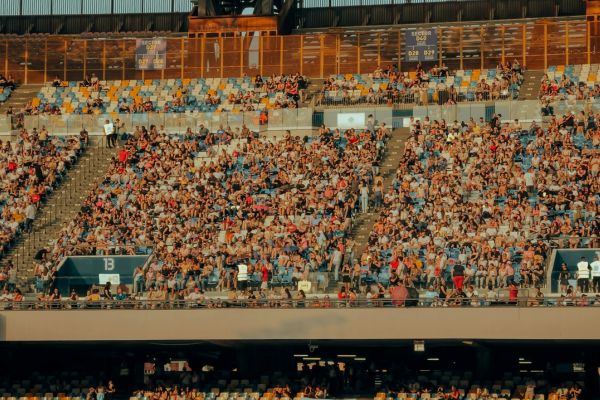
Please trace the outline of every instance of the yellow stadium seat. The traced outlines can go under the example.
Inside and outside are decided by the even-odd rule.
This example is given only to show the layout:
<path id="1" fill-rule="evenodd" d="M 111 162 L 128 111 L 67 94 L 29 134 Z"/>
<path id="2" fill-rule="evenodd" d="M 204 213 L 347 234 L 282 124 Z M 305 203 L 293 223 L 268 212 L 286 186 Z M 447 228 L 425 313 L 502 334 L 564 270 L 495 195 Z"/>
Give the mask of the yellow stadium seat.
<path id="1" fill-rule="evenodd" d="M 34 107 L 38 107 L 40 104 L 40 99 L 36 97 L 34 97 L 32 101 L 32 106 Z"/>
<path id="2" fill-rule="evenodd" d="M 151 86 L 153 82 L 151 79 L 147 79 L 145 80 L 144 81 L 144 85 L 149 86 Z"/>
<path id="3" fill-rule="evenodd" d="M 479 80 L 481 71 L 478 69 L 473 70 L 473 71 L 471 79 L 476 81 Z"/>
<path id="4" fill-rule="evenodd" d="M 182 80 L 182 84 L 183 86 L 187 86 L 191 83 L 191 79 L 184 79 Z"/>
<path id="5" fill-rule="evenodd" d="M 562 72 L 560 73 L 564 72 L 565 66 L 563 65 L 557 65 L 556 70 L 558 72 Z"/>
<path id="6" fill-rule="evenodd" d="M 416 72 L 414 71 L 410 71 L 409 73 L 409 77 L 412 81 L 412 79 L 416 79 Z"/>
<path id="7" fill-rule="evenodd" d="M 590 82 L 596 82 L 596 74 L 590 73 L 587 80 Z"/>
<path id="8" fill-rule="evenodd" d="M 125 87 L 129 86 L 129 81 L 127 80 L 122 80 L 121 83 L 121 87 Z"/>
<path id="9" fill-rule="evenodd" d="M 461 83 L 461 87 L 468 87 L 469 85 L 469 81 L 465 80 L 464 79 Z"/>
<path id="10" fill-rule="evenodd" d="M 351 80 L 353 76 L 352 74 L 345 74 L 345 79 L 347 80 Z"/>

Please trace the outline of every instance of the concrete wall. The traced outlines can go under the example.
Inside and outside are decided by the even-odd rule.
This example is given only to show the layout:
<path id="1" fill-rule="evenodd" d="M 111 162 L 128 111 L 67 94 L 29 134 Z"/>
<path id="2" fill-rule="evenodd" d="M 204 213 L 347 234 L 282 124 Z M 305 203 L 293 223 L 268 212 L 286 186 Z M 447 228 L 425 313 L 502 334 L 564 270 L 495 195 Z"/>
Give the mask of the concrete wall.
<path id="1" fill-rule="evenodd" d="M 442 308 L 410 309 L 225 309 L 183 310 L 93 310 L 71 311 L 10 311 L 0 312 L 0 341 L 70 341 L 125 340 L 237 340 L 298 339 L 563 339 L 600 339 L 600 308 L 515 308 L 480 309 L 474 308 L 452 309 Z"/>

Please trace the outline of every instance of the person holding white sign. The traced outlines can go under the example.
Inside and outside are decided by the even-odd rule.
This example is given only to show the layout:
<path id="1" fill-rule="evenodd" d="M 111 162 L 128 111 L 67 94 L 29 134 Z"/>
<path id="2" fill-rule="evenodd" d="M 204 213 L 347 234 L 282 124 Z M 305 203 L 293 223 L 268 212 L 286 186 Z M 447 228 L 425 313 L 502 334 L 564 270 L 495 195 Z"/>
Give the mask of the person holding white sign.
<path id="1" fill-rule="evenodd" d="M 112 148 L 113 139 L 114 131 L 115 131 L 114 126 L 109 120 L 105 120 L 104 128 L 104 132 L 106 137 L 107 142 L 107 146 L 108 148 Z"/>

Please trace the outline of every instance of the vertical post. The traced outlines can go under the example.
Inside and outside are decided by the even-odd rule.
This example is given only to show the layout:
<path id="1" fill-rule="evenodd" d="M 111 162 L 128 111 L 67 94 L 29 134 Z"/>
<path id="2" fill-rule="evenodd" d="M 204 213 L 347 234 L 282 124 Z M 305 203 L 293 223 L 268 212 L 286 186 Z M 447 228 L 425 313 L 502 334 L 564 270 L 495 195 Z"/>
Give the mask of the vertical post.
<path id="1" fill-rule="evenodd" d="M 547 31 L 548 26 L 547 23 L 544 23 L 544 70 L 548 69 L 547 68 L 548 48 L 547 34 L 548 29 Z"/>
<path id="2" fill-rule="evenodd" d="M 481 27 L 480 28 L 480 69 L 484 69 L 484 42 L 483 44 L 484 36 L 484 30 L 483 26 Z"/>
<path id="3" fill-rule="evenodd" d="M 259 33 L 259 72 L 262 77 L 263 73 L 263 60 L 264 58 L 263 53 L 264 49 L 263 42 L 263 35 L 260 34 L 260 31 Z"/>
<path id="4" fill-rule="evenodd" d="M 67 41 L 65 38 L 64 42 L 63 61 L 63 75 L 62 79 L 65 80 L 67 79 Z"/>
<path id="5" fill-rule="evenodd" d="M 25 84 L 29 83 L 28 82 L 28 59 L 29 55 L 28 48 L 28 44 L 29 42 L 27 38 L 25 41 L 25 45 L 24 66 L 24 70 Z"/>
<path id="6" fill-rule="evenodd" d="M 201 66 L 200 71 L 200 77 L 204 77 L 204 62 L 205 42 L 205 38 L 204 34 L 201 34 L 201 43 L 200 62 Z"/>
<path id="7" fill-rule="evenodd" d="M 440 66 L 442 63 L 442 49 L 443 51 L 442 44 L 442 40 L 443 30 L 442 28 L 438 28 L 438 65 Z"/>
<path id="8" fill-rule="evenodd" d="M 125 80 L 125 66 L 126 68 L 125 59 L 126 45 L 124 40 L 123 38 L 121 42 L 122 46 L 122 52 L 123 56 L 122 61 L 122 80 Z"/>
<path id="9" fill-rule="evenodd" d="M 401 32 L 399 29 L 397 33 L 398 35 L 398 41 L 397 39 L 398 47 L 398 57 L 397 55 L 398 63 L 398 70 L 401 71 L 402 71 L 402 67 L 401 48 Z"/>
<path id="10" fill-rule="evenodd" d="M 5 59 L 4 71 L 4 75 L 7 76 L 8 74 L 8 40 L 6 40 L 5 43 L 5 54 L 4 61 Z"/>
<path id="11" fill-rule="evenodd" d="M 283 48 L 284 42 L 283 37 L 284 36 L 280 35 L 280 58 L 279 62 L 280 66 L 280 75 L 283 75 L 283 69 L 284 55 Z"/>
<path id="12" fill-rule="evenodd" d="M 526 26 L 523 22 L 522 27 L 522 66 L 525 67 L 526 67 L 527 60 L 526 59 Z"/>
<path id="13" fill-rule="evenodd" d="M 88 41 L 86 40 L 88 39 L 84 40 L 84 45 L 83 64 L 83 74 L 82 79 L 87 73 L 87 47 Z"/>
<path id="14" fill-rule="evenodd" d="M 322 79 L 324 76 L 324 38 L 323 34 L 320 34 L 320 75 L 319 75 Z"/>
<path id="15" fill-rule="evenodd" d="M 48 39 L 47 37 L 45 41 L 44 56 L 44 75 L 43 81 L 44 83 L 47 82 L 47 72 L 48 54 Z"/>
<path id="16" fill-rule="evenodd" d="M 106 80 L 106 40 L 103 41 L 102 61 L 102 80 Z"/>
<path id="17" fill-rule="evenodd" d="M 505 27 L 504 24 L 501 28 L 502 36 L 502 45 L 501 58 L 501 62 L 504 63 L 505 61 Z"/>
<path id="18" fill-rule="evenodd" d="M 304 66 L 303 57 L 303 50 L 304 42 L 303 35 L 300 35 L 300 74 L 303 75 L 303 64 Z M 588 54 L 589 56 L 589 51 Z M 589 46 L 588 47 L 589 49 Z"/>
<path id="19" fill-rule="evenodd" d="M 357 59 L 357 73 L 360 74 L 361 72 L 361 61 L 360 42 L 360 33 L 358 32 L 356 33 L 357 37 L 357 55 L 356 53 Z"/>
<path id="20" fill-rule="evenodd" d="M 240 34 L 240 77 L 242 77 L 244 72 L 242 71 L 244 71 L 243 66 L 244 68 L 244 36 L 241 36 Z"/>
<path id="21" fill-rule="evenodd" d="M 569 63 L 569 26 L 568 22 L 565 21 L 565 65 L 568 65 Z"/>
<path id="22" fill-rule="evenodd" d="M 336 69 L 335 68 L 335 73 L 338 74 L 340 73 L 340 69 L 339 67 L 340 63 L 340 59 L 341 39 L 341 33 L 340 35 L 339 33 L 335 35 L 336 57 L 336 61 L 335 65 Z"/>
<path id="23" fill-rule="evenodd" d="M 184 78 L 184 67 L 185 59 L 184 55 L 185 45 L 185 38 L 183 37 L 181 38 L 180 49 L 181 53 L 180 58 L 180 79 L 183 80 Z"/>
<path id="24" fill-rule="evenodd" d="M 586 21 L 587 26 L 586 29 L 586 33 L 587 53 L 587 63 L 590 64 L 591 62 L 591 32 L 590 34 L 591 26 L 591 21 Z"/>
<path id="25" fill-rule="evenodd" d="M 463 27 L 460 27 L 459 30 L 459 55 L 460 69 L 462 70 L 464 69 L 463 62 L 463 37 L 464 31 Z"/>
<path id="26" fill-rule="evenodd" d="M 378 32 L 377 37 L 377 61 L 378 65 L 381 65 L 381 32 Z M 360 60 L 359 58 L 359 62 L 360 64 Z"/>

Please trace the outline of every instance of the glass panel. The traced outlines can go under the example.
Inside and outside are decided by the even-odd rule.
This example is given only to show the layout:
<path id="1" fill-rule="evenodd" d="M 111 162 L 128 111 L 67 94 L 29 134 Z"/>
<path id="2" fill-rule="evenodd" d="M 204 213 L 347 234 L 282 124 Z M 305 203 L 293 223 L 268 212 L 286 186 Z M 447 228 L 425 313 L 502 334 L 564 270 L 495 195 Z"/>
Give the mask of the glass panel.
<path id="1" fill-rule="evenodd" d="M 70 81 L 78 81 L 83 79 L 84 59 L 85 49 L 84 51 L 85 40 L 77 40 L 67 39 L 67 45 L 66 49 L 67 57 L 67 76 L 63 78 Z"/>
<path id="2" fill-rule="evenodd" d="M 569 53 L 569 64 L 583 64 L 587 63 L 587 47 L 586 24 L 585 22 L 575 22 L 571 23 L 568 23 L 568 29 L 569 45 L 568 49 Z"/>
<path id="3" fill-rule="evenodd" d="M 302 59 L 303 74 L 308 76 L 315 77 L 321 77 L 320 66 L 320 35 L 305 35 L 302 40 L 303 50 L 302 54 L 303 60 Z"/>
<path id="4" fill-rule="evenodd" d="M 12 74 L 13 78 L 17 81 L 24 82 L 25 78 L 25 73 L 24 69 L 25 61 L 25 39 L 21 38 L 14 39 L 16 40 L 11 40 L 9 44 L 8 63 L 8 74 Z"/>
<path id="5" fill-rule="evenodd" d="M 281 46 L 281 41 L 280 37 L 276 36 L 262 36 L 262 41 L 261 45 L 262 53 L 262 61 L 263 65 L 262 74 L 266 76 L 279 75 L 281 72 L 280 63 L 281 65 L 281 54 L 280 50 Z"/>
<path id="6" fill-rule="evenodd" d="M 300 47 L 301 47 L 301 36 L 284 36 L 283 53 L 283 70 L 284 74 L 290 74 L 295 73 L 300 71 L 302 67 L 301 63 L 302 63 Z"/>
<path id="7" fill-rule="evenodd" d="M 548 36 L 547 40 L 548 48 L 548 59 L 547 57 L 548 66 L 553 65 L 561 65 L 566 63 L 566 24 L 559 22 L 557 23 L 549 23 L 547 28 Z"/>
<path id="8" fill-rule="evenodd" d="M 102 80 L 103 74 L 103 57 L 104 45 L 105 41 L 87 40 L 86 61 L 86 76 L 91 77 L 93 73 Z"/>
<path id="9" fill-rule="evenodd" d="M 344 33 L 340 34 L 339 49 L 338 55 L 340 67 L 339 72 L 341 74 L 350 74 L 358 72 L 358 57 L 359 37 L 359 33 Z M 368 44 L 365 42 L 361 42 L 361 44 Z M 361 57 L 363 52 L 361 47 Z"/>
<path id="10" fill-rule="evenodd" d="M 45 53 L 45 39 L 38 39 L 36 40 L 28 40 L 27 44 L 28 48 L 28 70 L 27 83 L 44 83 Z"/>
<path id="11" fill-rule="evenodd" d="M 224 64 L 223 69 L 223 77 L 240 77 L 241 73 L 241 55 L 242 57 L 241 37 L 227 37 L 223 39 L 223 47 L 224 55 L 223 60 Z"/>
<path id="12" fill-rule="evenodd" d="M 544 27 L 540 24 L 526 24 L 526 53 L 527 57 L 526 67 L 529 69 L 544 69 Z"/>

